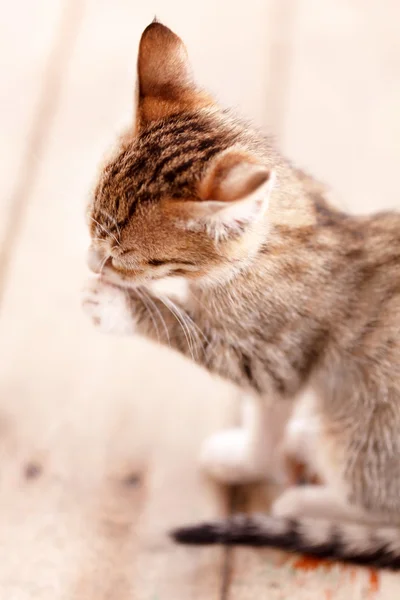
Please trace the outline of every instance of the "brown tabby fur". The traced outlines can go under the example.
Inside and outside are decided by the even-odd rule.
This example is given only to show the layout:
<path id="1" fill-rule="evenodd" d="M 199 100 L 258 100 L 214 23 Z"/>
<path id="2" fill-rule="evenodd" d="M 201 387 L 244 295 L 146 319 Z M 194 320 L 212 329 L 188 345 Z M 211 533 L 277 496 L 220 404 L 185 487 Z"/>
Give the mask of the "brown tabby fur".
<path id="1" fill-rule="evenodd" d="M 95 254 L 106 262 L 92 295 L 102 295 L 102 285 L 117 285 L 129 306 L 128 316 L 135 330 L 188 355 L 210 371 L 232 381 L 261 400 L 266 397 L 285 402 L 293 398 L 308 384 L 318 393 L 322 432 L 319 450 L 324 467 L 323 479 L 340 491 L 346 501 L 381 524 L 400 525 L 400 214 L 384 213 L 368 217 L 351 216 L 333 208 L 326 199 L 325 188 L 284 160 L 269 140 L 222 109 L 194 84 L 183 44 L 169 29 L 155 22 L 144 31 L 139 52 L 139 97 L 135 126 L 123 138 L 118 152 L 102 171 L 89 211 Z M 325 541 L 316 540 L 299 516 L 299 521 L 283 520 L 277 533 L 278 517 L 259 521 L 238 520 L 178 531 L 177 539 L 194 543 L 263 543 L 384 565 L 400 566 L 400 532 L 376 527 L 357 533 L 357 544 L 343 525 L 327 528 Z M 196 227 L 202 202 L 213 200 L 230 205 L 255 190 L 254 176 L 230 187 L 224 183 L 240 160 L 250 168 L 261 165 L 261 181 L 274 171 L 277 177 L 265 215 L 261 220 L 240 219 L 218 239 L 205 227 Z M 147 295 L 156 311 L 151 317 L 141 291 L 164 274 L 184 276 L 190 284 L 187 302 L 179 307 L 196 326 L 190 335 L 160 297 Z"/>

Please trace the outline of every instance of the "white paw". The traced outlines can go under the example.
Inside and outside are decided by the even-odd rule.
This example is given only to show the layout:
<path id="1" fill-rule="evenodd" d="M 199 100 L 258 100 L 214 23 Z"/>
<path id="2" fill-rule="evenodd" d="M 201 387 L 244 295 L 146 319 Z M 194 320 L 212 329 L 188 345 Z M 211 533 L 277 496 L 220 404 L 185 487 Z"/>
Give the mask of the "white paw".
<path id="1" fill-rule="evenodd" d="M 285 444 L 288 452 L 306 461 L 314 455 L 315 451 L 315 441 L 319 432 L 321 427 L 319 418 L 316 416 L 306 418 L 302 417 L 292 418 L 287 425 L 285 432 Z"/>
<path id="2" fill-rule="evenodd" d="M 206 440 L 203 444 L 200 455 L 200 463 L 203 469 L 209 473 L 215 479 L 226 484 L 235 484 L 255 482 L 264 479 L 266 476 L 257 464 L 252 460 L 250 442 L 248 432 L 242 428 L 235 428 L 215 434 Z"/>
<path id="3" fill-rule="evenodd" d="M 303 515 L 303 491 L 301 488 L 291 487 L 282 493 L 272 505 L 271 510 L 272 515 L 279 517 L 294 518 L 299 517 Z"/>
<path id="4" fill-rule="evenodd" d="M 85 313 L 90 317 L 95 326 L 99 327 L 103 331 L 108 333 L 125 334 L 130 334 L 134 332 L 134 319 L 129 308 L 127 292 L 120 288 L 99 278 L 92 278 L 88 282 L 83 293 L 82 305 Z"/>

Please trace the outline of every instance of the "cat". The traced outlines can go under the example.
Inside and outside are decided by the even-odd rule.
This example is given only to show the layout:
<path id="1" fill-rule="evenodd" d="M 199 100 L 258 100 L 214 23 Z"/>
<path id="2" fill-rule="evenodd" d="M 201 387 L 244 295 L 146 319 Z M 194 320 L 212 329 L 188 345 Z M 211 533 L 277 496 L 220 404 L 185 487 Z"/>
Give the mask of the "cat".
<path id="1" fill-rule="evenodd" d="M 121 138 L 116 152 L 103 168 L 87 211 L 92 240 L 88 263 L 97 276 L 88 282 L 82 305 L 94 323 L 105 331 L 147 336 L 180 352 L 213 373 L 237 384 L 247 398 L 243 426 L 216 434 L 206 442 L 201 454 L 202 465 L 216 478 L 226 483 L 246 483 L 273 475 L 276 448 L 281 447 L 286 458 L 305 463 L 319 483 L 288 487 L 272 506 L 271 515 L 235 516 L 223 521 L 183 527 L 171 533 L 177 541 L 192 544 L 210 543 L 268 545 L 295 551 L 399 569 L 400 563 L 400 215 L 394 212 L 354 217 L 330 205 L 325 187 L 287 161 L 267 138 L 220 106 L 195 82 L 183 41 L 160 22 L 153 22 L 143 32 L 139 46 L 137 107 L 134 123 Z M 289 413 L 309 388 L 314 398 L 285 441 L 285 416 L 276 425 L 275 414 Z M 186 289 L 180 300 L 153 290 L 161 282 L 185 281 Z"/>

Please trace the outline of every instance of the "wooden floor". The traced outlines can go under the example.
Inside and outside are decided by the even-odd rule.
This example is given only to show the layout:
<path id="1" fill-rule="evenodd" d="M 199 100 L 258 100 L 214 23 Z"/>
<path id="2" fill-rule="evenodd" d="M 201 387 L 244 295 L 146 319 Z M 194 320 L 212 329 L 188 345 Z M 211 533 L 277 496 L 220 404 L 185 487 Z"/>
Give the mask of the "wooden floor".
<path id="1" fill-rule="evenodd" d="M 84 207 L 101 155 L 130 116 L 138 34 L 157 11 L 137 6 L 136 0 L 34 0 L 16 0 L 1 11 L 0 205 L 0 600 L 274 600 L 292 598 L 299 600 L 392 600 L 400 595 L 400 576 L 312 561 L 267 550 L 175 547 L 165 534 L 175 524 L 223 515 L 233 510 L 266 509 L 272 490 L 262 487 L 229 493 L 208 481 L 197 469 L 196 457 L 203 438 L 236 420 L 235 392 L 175 354 L 139 339 L 123 340 L 101 336 L 93 330 L 80 311 L 80 290 L 86 275 Z M 400 60 L 397 2 L 387 2 L 384 19 L 373 1 L 348 3 L 333 1 L 272 1 L 252 3 L 270 19 L 264 58 L 253 64 L 270 68 L 270 79 L 263 79 L 264 101 L 256 81 L 247 96 L 239 84 L 232 88 L 232 101 L 242 105 L 261 124 L 269 123 L 287 150 L 335 184 L 354 208 L 377 208 L 396 204 L 398 191 Z M 231 77 L 237 68 L 235 55 L 229 53 L 210 76 L 225 101 L 223 75 Z M 188 28 L 194 35 L 208 19 L 207 2 Z M 172 26 L 183 24 L 179 3 L 170 1 Z M 238 23 L 242 9 L 231 2 L 228 17 Z M 363 102 L 366 78 L 374 78 L 367 88 L 371 98 Z M 225 47 L 238 48 L 232 36 Z M 257 40 L 265 34 L 257 22 Z M 223 10 L 210 27 L 222 21 Z"/>

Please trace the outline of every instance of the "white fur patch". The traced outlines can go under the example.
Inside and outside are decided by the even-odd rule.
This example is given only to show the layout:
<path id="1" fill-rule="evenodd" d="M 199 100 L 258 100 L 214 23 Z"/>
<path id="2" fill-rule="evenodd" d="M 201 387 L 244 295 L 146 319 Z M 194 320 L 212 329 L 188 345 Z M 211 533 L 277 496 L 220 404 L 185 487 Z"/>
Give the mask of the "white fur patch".
<path id="1" fill-rule="evenodd" d="M 82 305 L 85 313 L 91 318 L 96 327 L 107 333 L 122 334 L 132 334 L 135 329 L 135 323 L 134 318 L 130 310 L 126 294 L 124 290 L 99 278 L 92 278 L 89 281 L 83 293 Z"/>
<path id="2" fill-rule="evenodd" d="M 215 434 L 206 440 L 201 448 L 200 459 L 201 466 L 215 478 L 226 483 L 239 483 L 243 475 L 242 471 L 246 462 L 246 453 L 248 442 L 246 429 L 238 428 L 225 431 Z"/>
<path id="3" fill-rule="evenodd" d="M 204 442 L 200 455 L 200 463 L 203 469 L 207 471 L 212 477 L 224 483 L 231 484 L 248 483 L 265 479 L 267 474 L 263 471 L 261 465 L 257 464 L 252 454 L 250 433 L 245 428 L 233 428 L 214 434 Z"/>
<path id="4" fill-rule="evenodd" d="M 183 277 L 166 277 L 155 281 L 146 286 L 148 290 L 156 296 L 166 296 L 169 298 L 185 303 L 187 299 L 189 286 L 187 280 Z"/>

